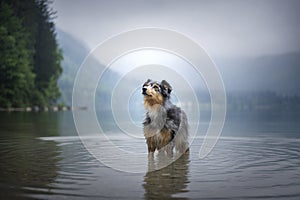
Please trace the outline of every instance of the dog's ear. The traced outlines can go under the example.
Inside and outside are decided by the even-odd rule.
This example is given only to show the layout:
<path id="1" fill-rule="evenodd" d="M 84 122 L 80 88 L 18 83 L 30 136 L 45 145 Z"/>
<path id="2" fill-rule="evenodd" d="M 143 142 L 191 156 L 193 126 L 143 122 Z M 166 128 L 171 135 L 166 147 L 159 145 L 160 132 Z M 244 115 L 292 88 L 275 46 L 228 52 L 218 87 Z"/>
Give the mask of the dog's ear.
<path id="1" fill-rule="evenodd" d="M 171 97 L 170 96 L 172 89 L 171 85 L 165 80 L 162 80 L 161 83 L 162 92 L 163 96 L 167 97 Z"/>
<path id="2" fill-rule="evenodd" d="M 149 79 L 143 84 L 146 85 L 151 82 L 151 79 Z"/>

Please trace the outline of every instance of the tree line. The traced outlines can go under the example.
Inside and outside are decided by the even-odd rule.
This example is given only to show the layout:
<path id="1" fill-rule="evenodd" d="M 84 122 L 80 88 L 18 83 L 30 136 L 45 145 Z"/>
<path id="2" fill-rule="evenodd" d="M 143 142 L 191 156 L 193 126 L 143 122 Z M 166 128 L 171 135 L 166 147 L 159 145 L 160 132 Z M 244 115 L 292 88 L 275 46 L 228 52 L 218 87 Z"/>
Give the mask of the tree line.
<path id="1" fill-rule="evenodd" d="M 58 46 L 56 39 L 55 27 L 53 21 L 55 14 L 49 7 L 50 2 L 47 0 L 0 0 L 0 107 L 6 107 L 45 106 L 54 104 L 60 95 L 59 87 L 57 85 L 57 81 L 62 71 L 61 63 L 62 59 L 62 53 Z"/>

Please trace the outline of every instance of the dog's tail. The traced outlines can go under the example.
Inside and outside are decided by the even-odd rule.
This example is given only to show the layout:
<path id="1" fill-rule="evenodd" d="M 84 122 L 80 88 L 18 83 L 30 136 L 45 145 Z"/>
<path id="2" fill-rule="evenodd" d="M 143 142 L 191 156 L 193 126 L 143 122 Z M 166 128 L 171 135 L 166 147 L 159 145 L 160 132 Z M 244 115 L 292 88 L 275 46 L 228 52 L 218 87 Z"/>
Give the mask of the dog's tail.
<path id="1" fill-rule="evenodd" d="M 179 151 L 180 153 L 184 153 L 188 151 L 189 151 L 189 147 L 188 138 L 189 137 L 188 130 L 188 122 L 187 117 L 184 111 L 182 109 L 181 112 L 181 119 L 179 128 L 177 133 L 174 138 L 176 151 Z"/>

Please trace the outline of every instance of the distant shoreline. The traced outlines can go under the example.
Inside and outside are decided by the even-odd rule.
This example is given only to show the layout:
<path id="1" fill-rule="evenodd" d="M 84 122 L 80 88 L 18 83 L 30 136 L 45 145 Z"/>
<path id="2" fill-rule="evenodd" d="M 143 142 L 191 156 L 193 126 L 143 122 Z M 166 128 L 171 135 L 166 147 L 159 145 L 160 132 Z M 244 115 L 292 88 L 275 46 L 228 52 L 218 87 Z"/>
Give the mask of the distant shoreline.
<path id="1" fill-rule="evenodd" d="M 0 106 L 0 112 L 43 112 L 54 111 L 52 112 L 61 111 L 78 110 L 87 110 L 87 107 L 80 107 L 62 106 L 46 106 L 42 107 L 36 106 L 32 106 L 34 107 L 29 107 L 13 108 L 15 107 L 7 108 L 1 108 Z"/>

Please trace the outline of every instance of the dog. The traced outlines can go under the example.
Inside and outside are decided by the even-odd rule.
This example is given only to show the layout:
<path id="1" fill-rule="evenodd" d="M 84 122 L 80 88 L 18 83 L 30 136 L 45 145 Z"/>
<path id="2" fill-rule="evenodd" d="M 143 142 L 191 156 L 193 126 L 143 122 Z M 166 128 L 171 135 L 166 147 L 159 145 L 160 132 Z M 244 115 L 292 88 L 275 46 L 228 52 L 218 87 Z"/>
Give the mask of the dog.
<path id="1" fill-rule="evenodd" d="M 180 108 L 171 103 L 170 99 L 170 95 L 172 91 L 171 85 L 165 80 L 162 80 L 159 84 L 159 82 L 148 79 L 142 86 L 142 93 L 144 96 L 144 106 L 146 110 L 146 116 L 143 125 L 144 136 L 145 136 L 149 154 L 153 154 L 156 149 L 160 152 L 167 152 L 167 154 L 172 155 L 174 147 L 176 151 L 182 154 L 189 151 L 188 134 L 188 122 L 187 117 L 184 111 Z"/>

